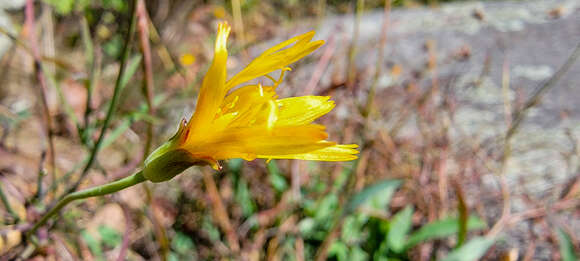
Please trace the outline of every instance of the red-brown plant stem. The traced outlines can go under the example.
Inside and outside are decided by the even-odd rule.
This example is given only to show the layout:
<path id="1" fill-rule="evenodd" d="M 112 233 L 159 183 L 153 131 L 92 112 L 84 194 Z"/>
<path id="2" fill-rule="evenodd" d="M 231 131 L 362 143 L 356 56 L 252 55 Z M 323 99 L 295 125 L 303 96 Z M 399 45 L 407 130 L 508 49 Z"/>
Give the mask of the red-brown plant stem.
<path id="1" fill-rule="evenodd" d="M 155 110 L 153 102 L 153 95 L 154 83 L 151 50 L 149 40 L 149 20 L 144 0 L 137 0 L 136 6 L 137 24 L 137 30 L 138 30 L 140 46 L 143 57 L 143 72 L 144 76 L 143 87 L 143 91 L 146 97 L 146 101 L 148 106 L 148 112 L 152 117 L 155 113 Z M 144 155 L 147 156 L 151 147 L 151 145 L 153 134 L 153 127 L 152 123 L 148 122 L 147 127 L 147 136 Z"/>
<path id="2" fill-rule="evenodd" d="M 129 248 L 130 242 L 131 227 L 132 223 L 131 220 L 131 216 L 129 208 L 125 204 L 121 203 L 119 203 L 123 211 L 123 212 L 125 219 L 125 231 L 124 231 L 118 257 L 117 260 L 120 261 L 126 260 L 127 249 Z"/>
<path id="3" fill-rule="evenodd" d="M 333 56 L 334 52 L 336 48 L 336 38 L 333 34 L 330 38 L 320 59 L 316 66 L 314 71 L 309 81 L 303 91 L 303 95 L 307 95 L 313 93 L 315 88 L 319 82 L 326 69 L 328 66 L 330 60 Z"/>
<path id="4" fill-rule="evenodd" d="M 39 86 L 39 90 L 41 98 L 41 104 L 45 121 L 45 130 L 48 140 L 49 160 L 51 168 L 52 183 L 56 182 L 56 176 L 55 149 L 53 140 L 52 123 L 48 106 L 47 96 L 46 94 L 48 89 L 44 70 L 42 65 L 36 37 L 36 31 L 34 13 L 34 0 L 27 0 L 25 6 L 25 27 L 27 31 L 27 34 L 34 61 L 34 70 Z"/>
<path id="5" fill-rule="evenodd" d="M 222 201 L 216 185 L 213 179 L 213 175 L 205 170 L 201 172 L 203 172 L 203 178 L 207 193 L 209 197 L 212 204 L 212 210 L 215 218 L 218 224 L 224 232 L 230 248 L 232 252 L 237 253 L 240 249 L 239 240 L 231 223 L 228 216 L 227 211 Z"/>

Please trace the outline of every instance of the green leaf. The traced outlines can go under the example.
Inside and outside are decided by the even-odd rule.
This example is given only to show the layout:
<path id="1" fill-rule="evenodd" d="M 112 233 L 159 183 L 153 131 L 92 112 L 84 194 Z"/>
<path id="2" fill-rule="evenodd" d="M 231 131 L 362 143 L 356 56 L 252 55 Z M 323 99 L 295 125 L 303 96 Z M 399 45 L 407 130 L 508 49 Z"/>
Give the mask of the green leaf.
<path id="1" fill-rule="evenodd" d="M 459 229 L 459 224 L 458 226 L 459 219 L 457 218 L 450 217 L 444 219 L 438 220 L 423 226 L 417 231 L 411 234 L 406 244 L 405 248 L 411 248 L 421 242 L 451 236 L 457 233 Z M 482 229 L 486 227 L 486 223 L 482 220 L 475 216 L 470 216 L 467 222 L 467 230 L 473 230 Z"/>
<path id="2" fill-rule="evenodd" d="M 256 206 L 253 200 L 251 195 L 250 190 L 246 181 L 240 178 L 237 184 L 236 193 L 235 191 L 236 196 L 236 200 L 237 200 L 242 210 L 244 217 L 248 217 L 252 215 L 255 211 L 256 210 Z"/>
<path id="3" fill-rule="evenodd" d="M 98 227 L 98 232 L 101 238 L 103 243 L 107 246 L 112 248 L 113 247 L 120 245 L 122 240 L 122 236 L 121 233 L 114 229 L 108 226 L 102 225 Z"/>
<path id="4" fill-rule="evenodd" d="M 578 260 L 578 256 L 576 255 L 574 247 L 572 241 L 570 237 L 563 229 L 559 228 L 557 228 L 557 234 L 559 242 L 559 247 L 562 260 L 563 261 L 574 261 Z"/>
<path id="5" fill-rule="evenodd" d="M 103 50 L 105 54 L 111 57 L 116 58 L 120 57 L 122 51 L 123 41 L 122 37 L 119 35 L 115 35 L 107 41 L 102 45 Z"/>
<path id="6" fill-rule="evenodd" d="M 314 217 L 316 221 L 321 222 L 325 222 L 323 223 L 329 224 L 328 222 L 331 218 L 335 216 L 338 208 L 338 197 L 334 194 L 330 194 L 326 196 L 317 204 L 317 206 Z"/>
<path id="7" fill-rule="evenodd" d="M 341 237 L 344 242 L 348 244 L 355 244 L 364 241 L 367 236 L 363 234 L 364 232 L 364 226 L 368 221 L 368 216 L 363 214 L 355 214 L 357 215 L 352 215 L 345 218 L 342 226 Z"/>
<path id="8" fill-rule="evenodd" d="M 103 250 L 102 250 L 100 242 L 96 239 L 88 232 L 85 230 L 81 232 L 81 235 L 83 239 L 88 246 L 92 254 L 94 254 L 97 258 L 97 260 L 102 260 L 103 258 Z"/>
<path id="9" fill-rule="evenodd" d="M 180 254 L 185 255 L 193 251 L 195 251 L 194 246 L 192 239 L 188 236 L 181 232 L 177 232 L 171 242 L 171 246 L 173 250 Z"/>
<path id="10" fill-rule="evenodd" d="M 452 251 L 447 257 L 442 260 L 444 261 L 468 261 L 479 260 L 487 251 L 491 247 L 495 241 L 495 238 L 477 237 L 467 242 L 463 246 Z"/>
<path id="11" fill-rule="evenodd" d="M 414 211 L 412 206 L 408 205 L 406 208 L 398 212 L 393 218 L 390 225 L 390 228 L 387 235 L 388 244 L 394 252 L 399 253 L 404 250 L 406 241 L 406 237 L 411 228 L 412 222 L 412 216 Z"/>
<path id="12" fill-rule="evenodd" d="M 281 172 L 275 161 L 271 160 L 267 165 L 267 168 L 269 172 L 269 176 L 270 182 L 275 190 L 278 192 L 282 192 L 286 190 L 288 187 L 288 185 L 285 178 L 281 175 Z"/>
<path id="13" fill-rule="evenodd" d="M 133 124 L 133 119 L 130 117 L 126 117 L 115 127 L 116 128 L 112 131 L 105 137 L 101 146 L 101 148 L 105 148 L 112 144 L 114 142 L 131 127 L 132 122 Z"/>
<path id="14" fill-rule="evenodd" d="M 235 173 L 239 173 L 243 165 L 243 160 L 238 158 L 234 158 L 236 159 L 231 159 L 227 161 L 228 167 L 229 170 Z"/>
<path id="15" fill-rule="evenodd" d="M 353 162 L 345 162 L 344 161 L 342 170 L 340 174 L 334 181 L 332 185 L 332 192 L 336 193 L 340 193 L 341 191 L 344 187 L 345 186 L 349 176 L 355 171 L 356 161 L 351 161 Z"/>
<path id="16" fill-rule="evenodd" d="M 369 255 L 360 247 L 357 246 L 352 248 L 351 249 L 348 260 L 353 261 L 364 261 L 369 260 Z"/>
<path id="17" fill-rule="evenodd" d="M 456 192 L 458 203 L 458 204 L 457 208 L 459 213 L 458 228 L 457 243 L 456 247 L 459 247 L 464 243 L 467 236 L 467 231 L 468 231 L 467 227 L 468 217 L 468 211 L 467 206 L 465 202 L 462 190 L 459 185 L 457 185 Z"/>
<path id="18" fill-rule="evenodd" d="M 61 15 L 65 15 L 69 14 L 72 10 L 74 6 L 75 2 L 75 0 L 44 0 L 44 2 L 54 7 L 56 12 Z"/>
<path id="19" fill-rule="evenodd" d="M 302 235 L 306 237 L 310 237 L 314 232 L 316 228 L 316 223 L 314 219 L 312 218 L 307 218 L 309 217 L 302 219 L 298 224 L 298 228 L 301 234 Z"/>
<path id="20" fill-rule="evenodd" d="M 378 193 L 385 190 L 393 190 L 399 187 L 402 182 L 399 180 L 385 180 L 368 186 L 364 188 L 359 192 L 353 196 L 351 198 L 347 203 L 343 213 L 343 215 L 348 215 L 352 213 L 361 205 L 365 203 L 369 199 Z"/>
<path id="21" fill-rule="evenodd" d="M 130 59 L 122 76 L 121 77 L 120 88 L 123 89 L 131 79 L 139 67 L 141 60 L 141 55 L 135 55 Z"/>
<path id="22" fill-rule="evenodd" d="M 395 192 L 398 187 L 394 186 L 383 189 L 383 190 L 378 192 L 374 195 L 369 198 L 369 199 L 362 205 L 371 209 L 379 210 L 381 211 L 387 209 L 390 202 Z"/>
<path id="23" fill-rule="evenodd" d="M 103 0 L 102 3 L 104 8 L 109 8 L 119 12 L 121 12 L 127 9 L 127 3 L 124 2 L 126 1 L 120 0 Z"/>
<path id="24" fill-rule="evenodd" d="M 178 255 L 176 253 L 172 252 L 170 252 L 167 259 L 169 261 L 178 261 L 180 260 Z"/>
<path id="25" fill-rule="evenodd" d="M 208 236 L 211 241 L 219 241 L 220 239 L 220 232 L 216 226 L 213 223 L 212 219 L 210 215 L 205 215 L 202 220 L 201 228 Z"/>
<path id="26" fill-rule="evenodd" d="M 328 256 L 329 258 L 334 257 L 336 257 L 336 260 L 341 261 L 346 261 L 348 256 L 348 248 L 343 242 L 339 241 L 334 241 L 336 242 L 333 242 L 328 251 Z"/>

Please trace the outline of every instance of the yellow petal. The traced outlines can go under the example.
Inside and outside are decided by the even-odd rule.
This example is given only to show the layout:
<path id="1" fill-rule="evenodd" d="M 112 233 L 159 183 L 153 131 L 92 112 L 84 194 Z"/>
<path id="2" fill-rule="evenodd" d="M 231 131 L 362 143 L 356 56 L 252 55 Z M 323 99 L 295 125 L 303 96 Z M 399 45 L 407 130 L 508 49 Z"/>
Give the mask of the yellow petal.
<path id="1" fill-rule="evenodd" d="M 335 145 L 334 143 L 324 141 L 327 137 L 324 126 L 320 125 L 312 124 L 303 126 L 293 126 L 275 127 L 269 132 L 265 126 L 242 128 L 231 128 L 223 132 L 214 134 L 210 140 L 202 141 L 198 143 L 185 145 L 187 150 L 196 155 L 207 155 L 218 160 L 222 159 L 237 158 L 252 159 L 259 155 L 275 155 L 300 154 Z"/>
<path id="2" fill-rule="evenodd" d="M 277 126 L 296 125 L 303 125 L 308 124 L 325 114 L 331 111 L 335 105 L 333 101 L 331 101 L 329 96 L 304 96 L 300 97 L 296 97 L 281 99 L 276 101 L 279 107 L 278 112 L 278 119 L 276 123 Z"/>
<path id="3" fill-rule="evenodd" d="M 258 158 L 275 159 L 297 159 L 304 160 L 327 161 L 348 161 L 353 160 L 358 158 L 357 156 L 358 152 L 355 148 L 359 147 L 355 144 L 342 145 L 340 144 L 323 148 L 305 153 L 299 154 L 273 155 L 257 155 Z"/>
<path id="4" fill-rule="evenodd" d="M 244 69 L 227 81 L 226 85 L 226 89 L 230 89 L 240 84 L 267 74 L 276 70 L 285 68 L 286 66 L 295 62 L 319 48 L 324 42 L 322 40 L 310 42 L 315 32 L 308 32 L 285 41 L 269 49 L 255 59 Z M 293 46 L 288 47 L 288 46 L 295 43 Z"/>
<path id="5" fill-rule="evenodd" d="M 203 133 L 213 119 L 227 92 L 225 87 L 226 73 L 226 65 L 228 53 L 226 48 L 227 40 L 231 29 L 227 23 L 220 23 L 218 26 L 218 32 L 215 44 L 214 57 L 211 65 L 203 80 L 198 98 L 195 112 L 192 116 L 188 126 L 194 129 L 190 130 L 196 134 Z"/>

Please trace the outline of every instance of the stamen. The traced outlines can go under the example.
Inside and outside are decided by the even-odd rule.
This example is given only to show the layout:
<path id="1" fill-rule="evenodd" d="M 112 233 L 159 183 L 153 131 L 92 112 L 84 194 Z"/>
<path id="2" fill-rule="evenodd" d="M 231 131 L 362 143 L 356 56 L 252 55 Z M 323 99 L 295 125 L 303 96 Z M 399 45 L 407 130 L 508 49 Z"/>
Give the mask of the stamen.
<path id="1" fill-rule="evenodd" d="M 269 109 L 269 113 L 267 123 L 267 127 L 268 131 L 271 131 L 273 128 L 278 118 L 278 109 L 276 104 L 273 99 L 268 101 Z"/>
<path id="2" fill-rule="evenodd" d="M 280 75 L 278 79 L 279 80 L 275 80 L 272 76 L 268 75 L 263 75 L 266 77 L 270 79 L 273 83 L 273 87 L 275 88 L 280 84 L 282 83 L 285 71 L 291 71 L 291 68 L 289 67 L 285 67 L 281 69 L 280 68 L 281 72 Z"/>
<path id="3" fill-rule="evenodd" d="M 277 82 L 272 76 L 268 75 L 263 75 L 268 78 L 275 84 Z"/>
<path id="4" fill-rule="evenodd" d="M 239 99 L 239 96 L 235 96 L 234 100 L 226 107 L 229 109 L 231 109 L 235 106 Z"/>
<path id="5" fill-rule="evenodd" d="M 264 97 L 264 93 L 263 88 L 261 84 L 258 84 L 260 95 L 262 97 Z"/>

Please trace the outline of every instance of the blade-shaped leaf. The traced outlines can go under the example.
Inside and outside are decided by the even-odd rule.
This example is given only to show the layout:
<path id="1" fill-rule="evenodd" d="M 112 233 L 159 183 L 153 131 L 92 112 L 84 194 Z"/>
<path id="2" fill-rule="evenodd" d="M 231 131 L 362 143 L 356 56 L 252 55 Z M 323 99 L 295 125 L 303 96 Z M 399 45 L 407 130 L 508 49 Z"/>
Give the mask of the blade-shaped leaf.
<path id="1" fill-rule="evenodd" d="M 459 228 L 458 223 L 460 219 L 451 217 L 432 222 L 423 226 L 417 231 L 412 234 L 411 235 L 408 240 L 406 246 L 407 249 L 412 247 L 421 242 L 429 240 L 451 236 L 457 233 Z M 473 230 L 482 229 L 486 227 L 486 223 L 482 220 L 474 216 L 470 216 L 467 222 L 467 230 Z"/>
<path id="2" fill-rule="evenodd" d="M 479 260 L 487 251 L 491 247 L 495 241 L 495 238 L 477 237 L 470 240 L 461 247 L 454 250 L 445 258 L 444 257 L 443 261 L 470 261 Z"/>
<path id="3" fill-rule="evenodd" d="M 135 55 L 135 56 L 131 58 L 128 62 L 126 69 L 121 77 L 121 88 L 124 88 L 131 79 L 139 67 L 141 60 L 141 55 Z"/>
<path id="4" fill-rule="evenodd" d="M 405 246 L 406 241 L 406 237 L 408 233 L 411 228 L 412 222 L 412 216 L 414 211 L 412 206 L 409 205 L 404 209 L 398 212 L 393 218 L 391 222 L 389 232 L 388 230 L 387 238 L 389 246 L 393 251 L 399 253 L 403 251 Z"/>
<path id="5" fill-rule="evenodd" d="M 270 175 L 269 176 L 270 182 L 275 190 L 278 192 L 282 192 L 286 190 L 288 187 L 287 181 L 286 180 L 283 176 L 276 162 L 277 161 L 272 160 L 267 164 L 267 168 Z"/>
<path id="6" fill-rule="evenodd" d="M 578 260 L 578 256 L 576 255 L 574 247 L 572 241 L 570 237 L 565 231 L 558 227 L 557 232 L 559 243 L 559 247 L 562 260 L 563 261 L 574 261 Z"/>
<path id="7" fill-rule="evenodd" d="M 385 180 L 368 186 L 364 188 L 359 192 L 353 196 L 351 198 L 346 205 L 344 209 L 343 215 L 347 215 L 353 213 L 360 205 L 364 203 L 375 194 L 387 189 L 395 189 L 399 187 L 402 181 L 399 180 Z"/>

